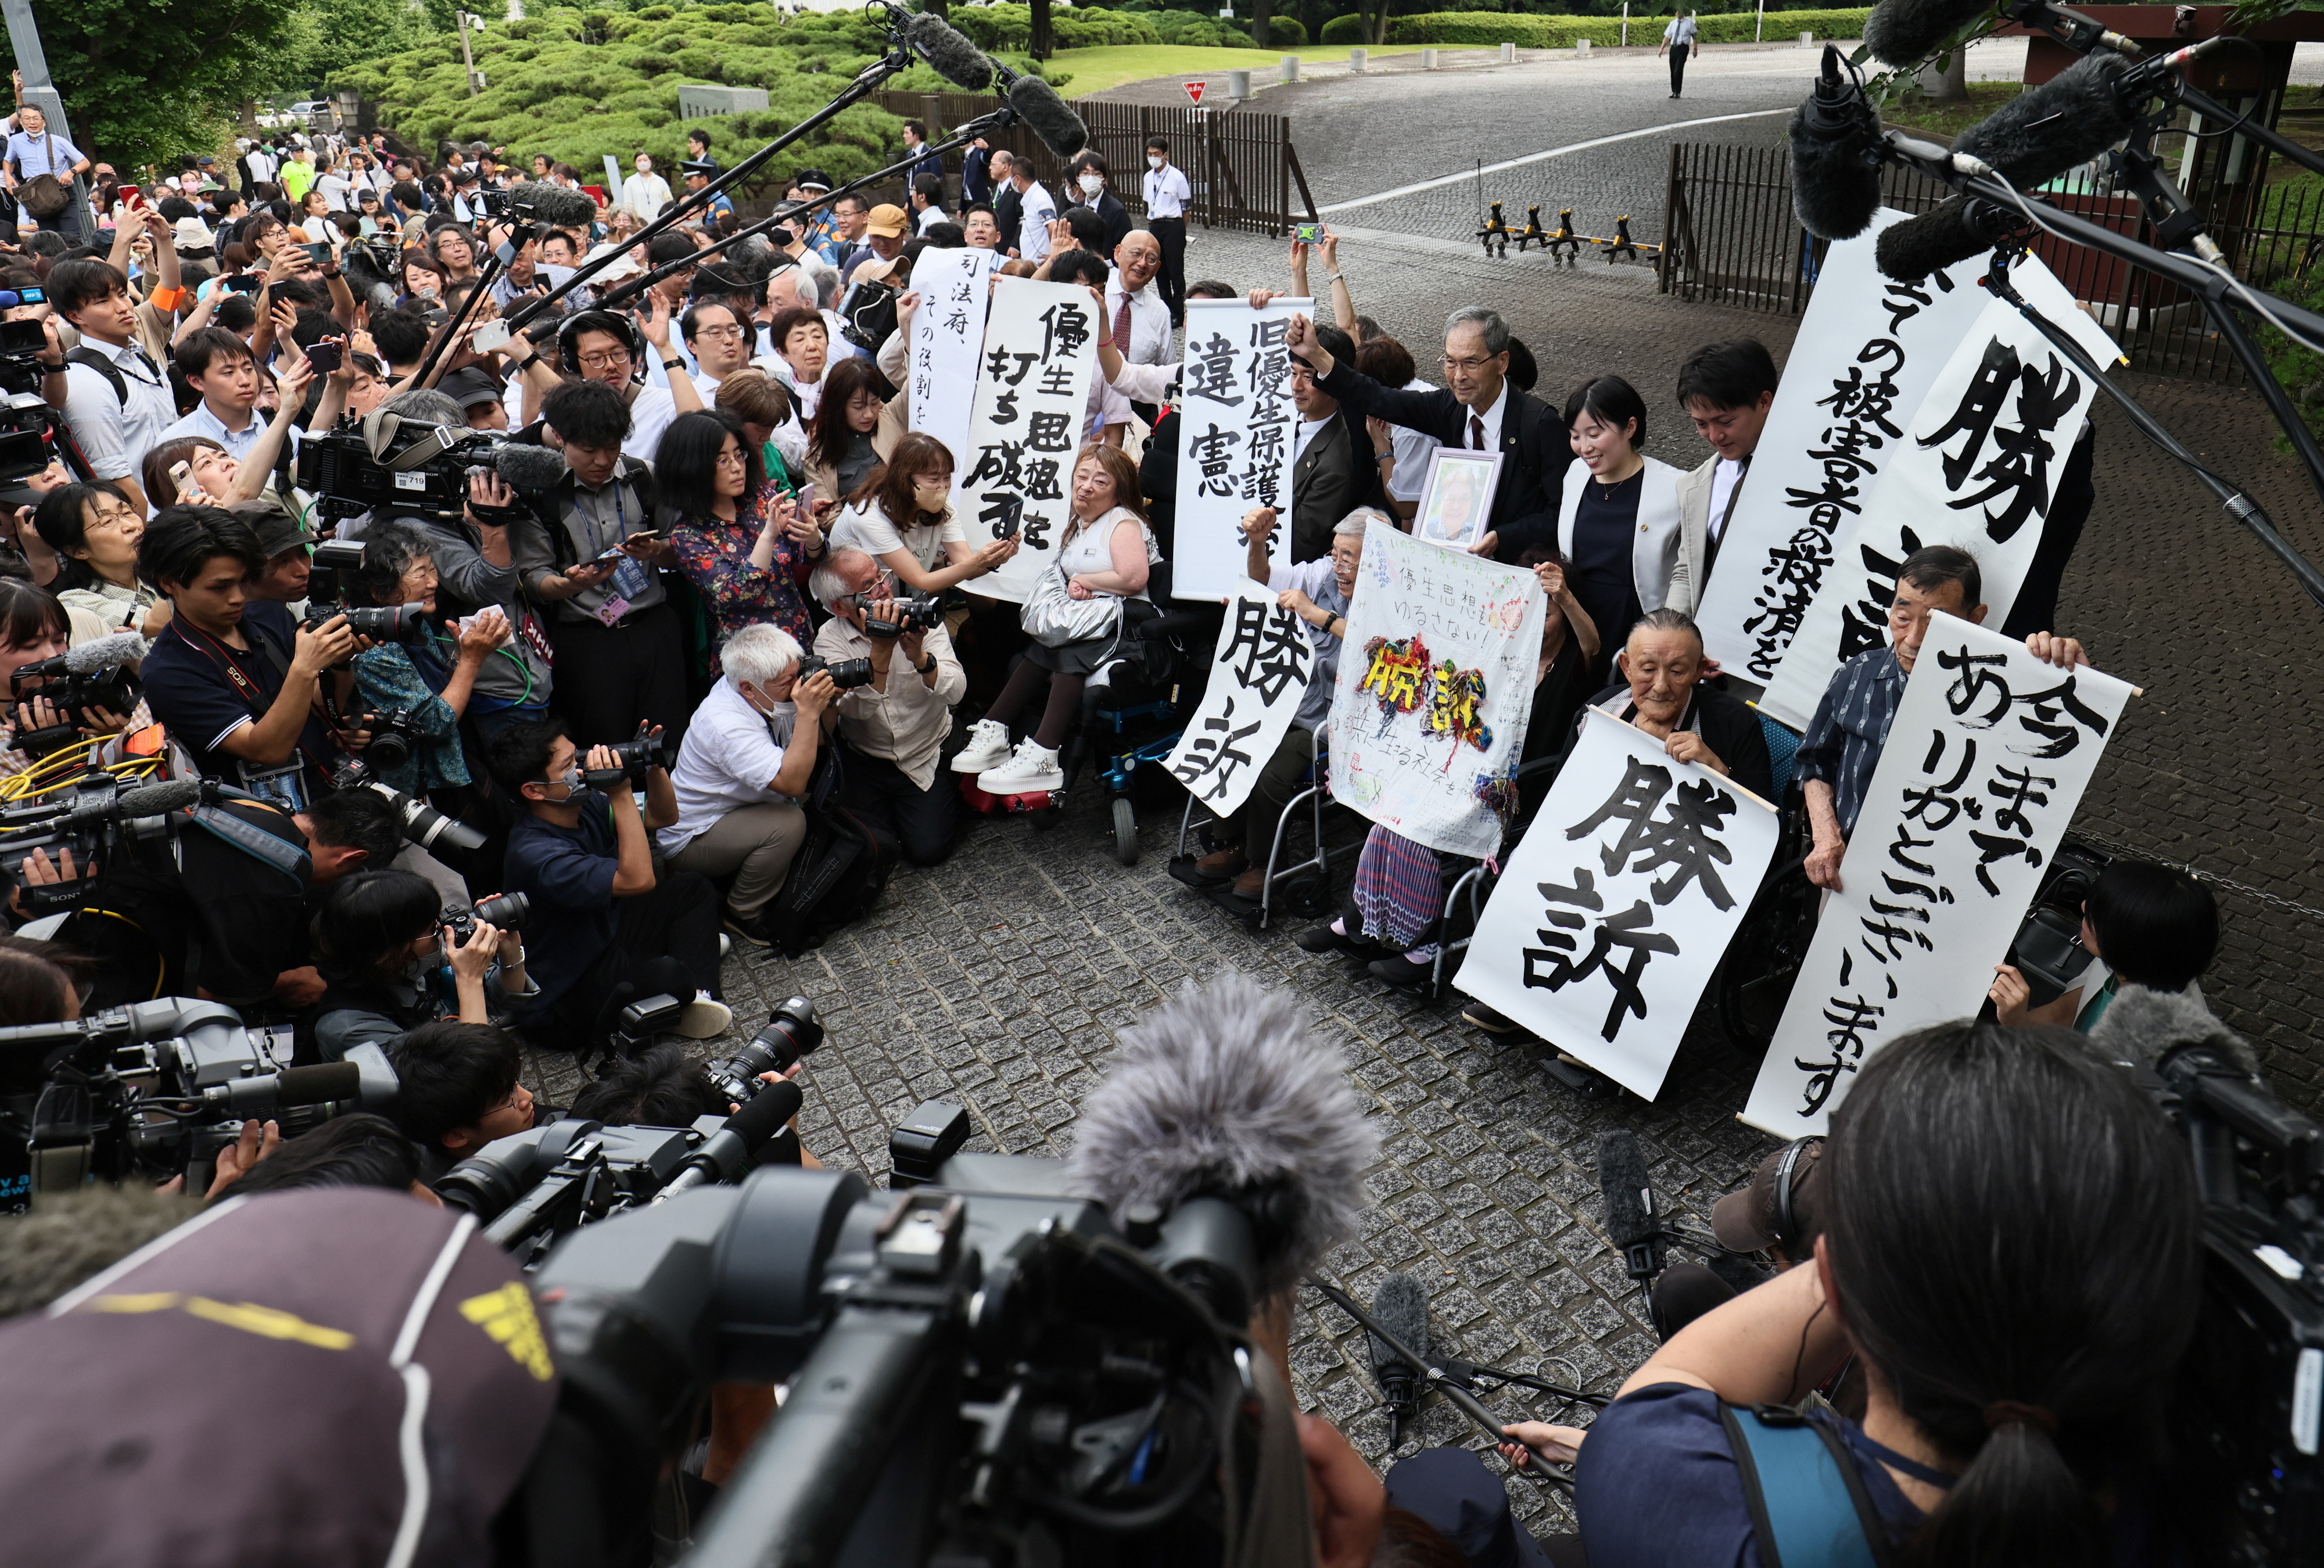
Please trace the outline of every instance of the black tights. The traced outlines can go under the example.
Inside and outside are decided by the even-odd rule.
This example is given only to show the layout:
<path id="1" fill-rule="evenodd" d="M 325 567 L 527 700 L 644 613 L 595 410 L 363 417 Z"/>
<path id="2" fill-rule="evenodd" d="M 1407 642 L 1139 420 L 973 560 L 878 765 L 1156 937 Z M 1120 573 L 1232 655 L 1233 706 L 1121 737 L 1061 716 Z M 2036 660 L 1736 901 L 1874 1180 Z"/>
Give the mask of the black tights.
<path id="1" fill-rule="evenodd" d="M 1039 724 L 1031 736 L 1038 744 L 1053 751 L 1059 747 L 1076 717 L 1086 682 L 1084 676 L 1053 672 L 1020 656 L 999 696 L 984 715 L 987 720 L 1008 725 L 1033 695 L 1036 687 L 1045 678 L 1050 681 L 1049 696 Z"/>

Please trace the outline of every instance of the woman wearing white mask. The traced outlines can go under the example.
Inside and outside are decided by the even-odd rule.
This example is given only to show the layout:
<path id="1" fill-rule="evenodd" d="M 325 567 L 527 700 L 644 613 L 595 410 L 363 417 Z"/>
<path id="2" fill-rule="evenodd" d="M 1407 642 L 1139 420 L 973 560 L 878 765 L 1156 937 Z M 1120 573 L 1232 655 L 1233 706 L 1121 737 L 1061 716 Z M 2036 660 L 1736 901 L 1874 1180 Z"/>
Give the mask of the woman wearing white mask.
<path id="1" fill-rule="evenodd" d="M 833 548 L 853 548 L 870 555 L 899 581 L 902 591 L 934 595 L 994 570 L 1016 553 L 1019 542 L 1012 537 L 975 549 L 950 504 L 954 471 L 954 457 L 942 441 L 922 432 L 911 432 L 899 439 L 885 464 L 831 525 Z"/>
<path id="2" fill-rule="evenodd" d="M 1086 150 L 1075 156 L 1068 166 L 1070 202 L 1092 208 L 1106 225 L 1104 253 L 1110 256 L 1133 226 L 1126 208 L 1108 187 L 1110 169 L 1104 158 L 1095 151 Z"/>

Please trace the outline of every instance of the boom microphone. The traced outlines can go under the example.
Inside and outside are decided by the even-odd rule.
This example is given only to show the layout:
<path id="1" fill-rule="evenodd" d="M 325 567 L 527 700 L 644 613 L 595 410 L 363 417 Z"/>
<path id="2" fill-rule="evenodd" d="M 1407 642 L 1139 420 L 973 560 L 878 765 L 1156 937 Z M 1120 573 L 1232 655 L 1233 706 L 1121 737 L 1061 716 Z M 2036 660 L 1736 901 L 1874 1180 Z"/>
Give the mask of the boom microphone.
<path id="1" fill-rule="evenodd" d="M 1884 229 L 1876 240 L 1876 263 L 1882 274 L 1900 281 L 1914 281 L 1990 249 L 2026 222 L 2016 210 L 1978 198 L 1958 196 L 1928 211 Z"/>
<path id="2" fill-rule="evenodd" d="M 594 222 L 596 209 L 594 201 L 586 194 L 549 181 L 522 181 L 510 188 L 507 194 L 511 210 L 520 215 L 529 214 L 531 221 L 557 228 L 584 227 Z"/>
<path id="3" fill-rule="evenodd" d="M 203 781 L 199 779 L 180 779 L 147 785 L 120 792 L 109 815 L 124 819 L 158 816 L 190 807 L 199 802 L 203 795 Z"/>
<path id="4" fill-rule="evenodd" d="M 1414 1352 L 1426 1359 L 1432 1352 L 1426 1292 L 1410 1274 L 1397 1272 L 1385 1277 L 1375 1294 L 1370 1311 L 1382 1328 Z M 1371 1367 L 1391 1420 L 1390 1450 L 1401 1445 L 1407 1424 L 1417 1417 L 1425 1371 L 1405 1360 L 1380 1337 L 1366 1334 Z"/>
<path id="5" fill-rule="evenodd" d="M 993 78 L 994 63 L 942 17 L 927 13 L 914 14 L 901 30 L 908 47 L 946 80 L 970 92 L 988 91 Z"/>
<path id="6" fill-rule="evenodd" d="M 1993 0 L 1882 0 L 1872 10 L 1864 25 L 1863 39 L 1871 54 L 1885 64 L 1896 68 L 1916 64 L 1932 54 L 1948 36 L 1993 10 Z"/>
<path id="7" fill-rule="evenodd" d="M 1650 1173 L 1634 1134 L 1625 1128 L 1602 1133 L 1598 1145 L 1598 1172 L 1606 1210 L 1608 1234 L 1623 1254 L 1629 1277 L 1641 1281 L 1652 1280 L 1665 1267 L 1665 1233 L 1655 1220 Z"/>
<path id="8" fill-rule="evenodd" d="M 569 469 L 562 453 L 549 447 L 511 440 L 496 447 L 493 454 L 493 465 L 498 475 L 514 490 L 532 493 L 548 491 L 561 482 Z"/>
<path id="9" fill-rule="evenodd" d="M 1005 91 L 1009 105 L 1025 125 L 1031 128 L 1053 155 L 1068 160 L 1085 147 L 1088 136 L 1086 125 L 1048 83 L 1037 77 L 1014 75 L 1002 67 L 995 68 L 1010 78 Z"/>
<path id="10" fill-rule="evenodd" d="M 1360 1176 L 1375 1158 L 1377 1140 L 1346 1081 L 1338 1052 L 1313 1031 L 1294 998 L 1231 973 L 1199 990 L 1190 982 L 1180 994 L 1120 1035 L 1120 1049 L 1111 1073 L 1085 1102 L 1068 1171 L 1071 1191 L 1093 1197 L 1122 1223 L 1129 1210 L 1151 1205 L 1167 1214 L 1190 1197 L 1222 1198 L 1249 1216 L 1257 1250 L 1257 1272 L 1262 1296 L 1286 1291 L 1333 1247 L 1353 1231 L 1365 1193 Z"/>
<path id="11" fill-rule="evenodd" d="M 1878 157 L 1880 125 L 1877 113 L 1853 78 L 1844 74 L 1840 51 L 1827 43 L 1817 84 L 1795 113 L 1790 126 L 1794 211 L 1802 226 L 1817 237 L 1833 241 L 1852 238 L 1868 228 L 1880 203 Z"/>

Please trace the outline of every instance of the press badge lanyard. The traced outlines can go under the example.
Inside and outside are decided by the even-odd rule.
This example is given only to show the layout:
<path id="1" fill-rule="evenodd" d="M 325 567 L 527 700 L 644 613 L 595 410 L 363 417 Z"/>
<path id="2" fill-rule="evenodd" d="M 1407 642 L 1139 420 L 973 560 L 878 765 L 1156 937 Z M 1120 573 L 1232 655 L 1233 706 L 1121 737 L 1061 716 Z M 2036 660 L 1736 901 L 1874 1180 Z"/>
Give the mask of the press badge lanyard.
<path id="1" fill-rule="evenodd" d="M 612 576 L 608 593 L 595 614 L 608 628 L 616 625 L 630 610 L 631 603 L 650 582 L 645 571 L 634 558 L 624 555 Z M 623 475 L 617 471 L 612 482 L 617 519 L 617 544 L 625 542 L 629 533 L 622 492 Z"/>

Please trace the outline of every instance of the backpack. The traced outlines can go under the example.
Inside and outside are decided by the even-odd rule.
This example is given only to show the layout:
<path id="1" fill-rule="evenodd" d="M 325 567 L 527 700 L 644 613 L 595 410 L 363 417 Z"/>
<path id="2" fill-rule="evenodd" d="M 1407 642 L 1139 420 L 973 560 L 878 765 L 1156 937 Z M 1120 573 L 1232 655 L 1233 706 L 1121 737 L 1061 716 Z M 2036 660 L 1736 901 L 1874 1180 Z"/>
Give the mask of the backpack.
<path id="1" fill-rule="evenodd" d="M 1832 1425 L 1782 1406 L 1742 1407 L 1722 1403 L 1720 1411 L 1738 1466 L 1764 1568 L 1889 1568 L 1894 1559 L 1886 1528 L 1869 1499 L 1853 1457 Z"/>
<path id="2" fill-rule="evenodd" d="M 808 830 L 779 897 L 767 907 L 766 922 L 774 946 L 794 960 L 842 927 L 869 913 L 883 892 L 900 855 L 900 841 L 842 806 L 808 807 Z"/>

